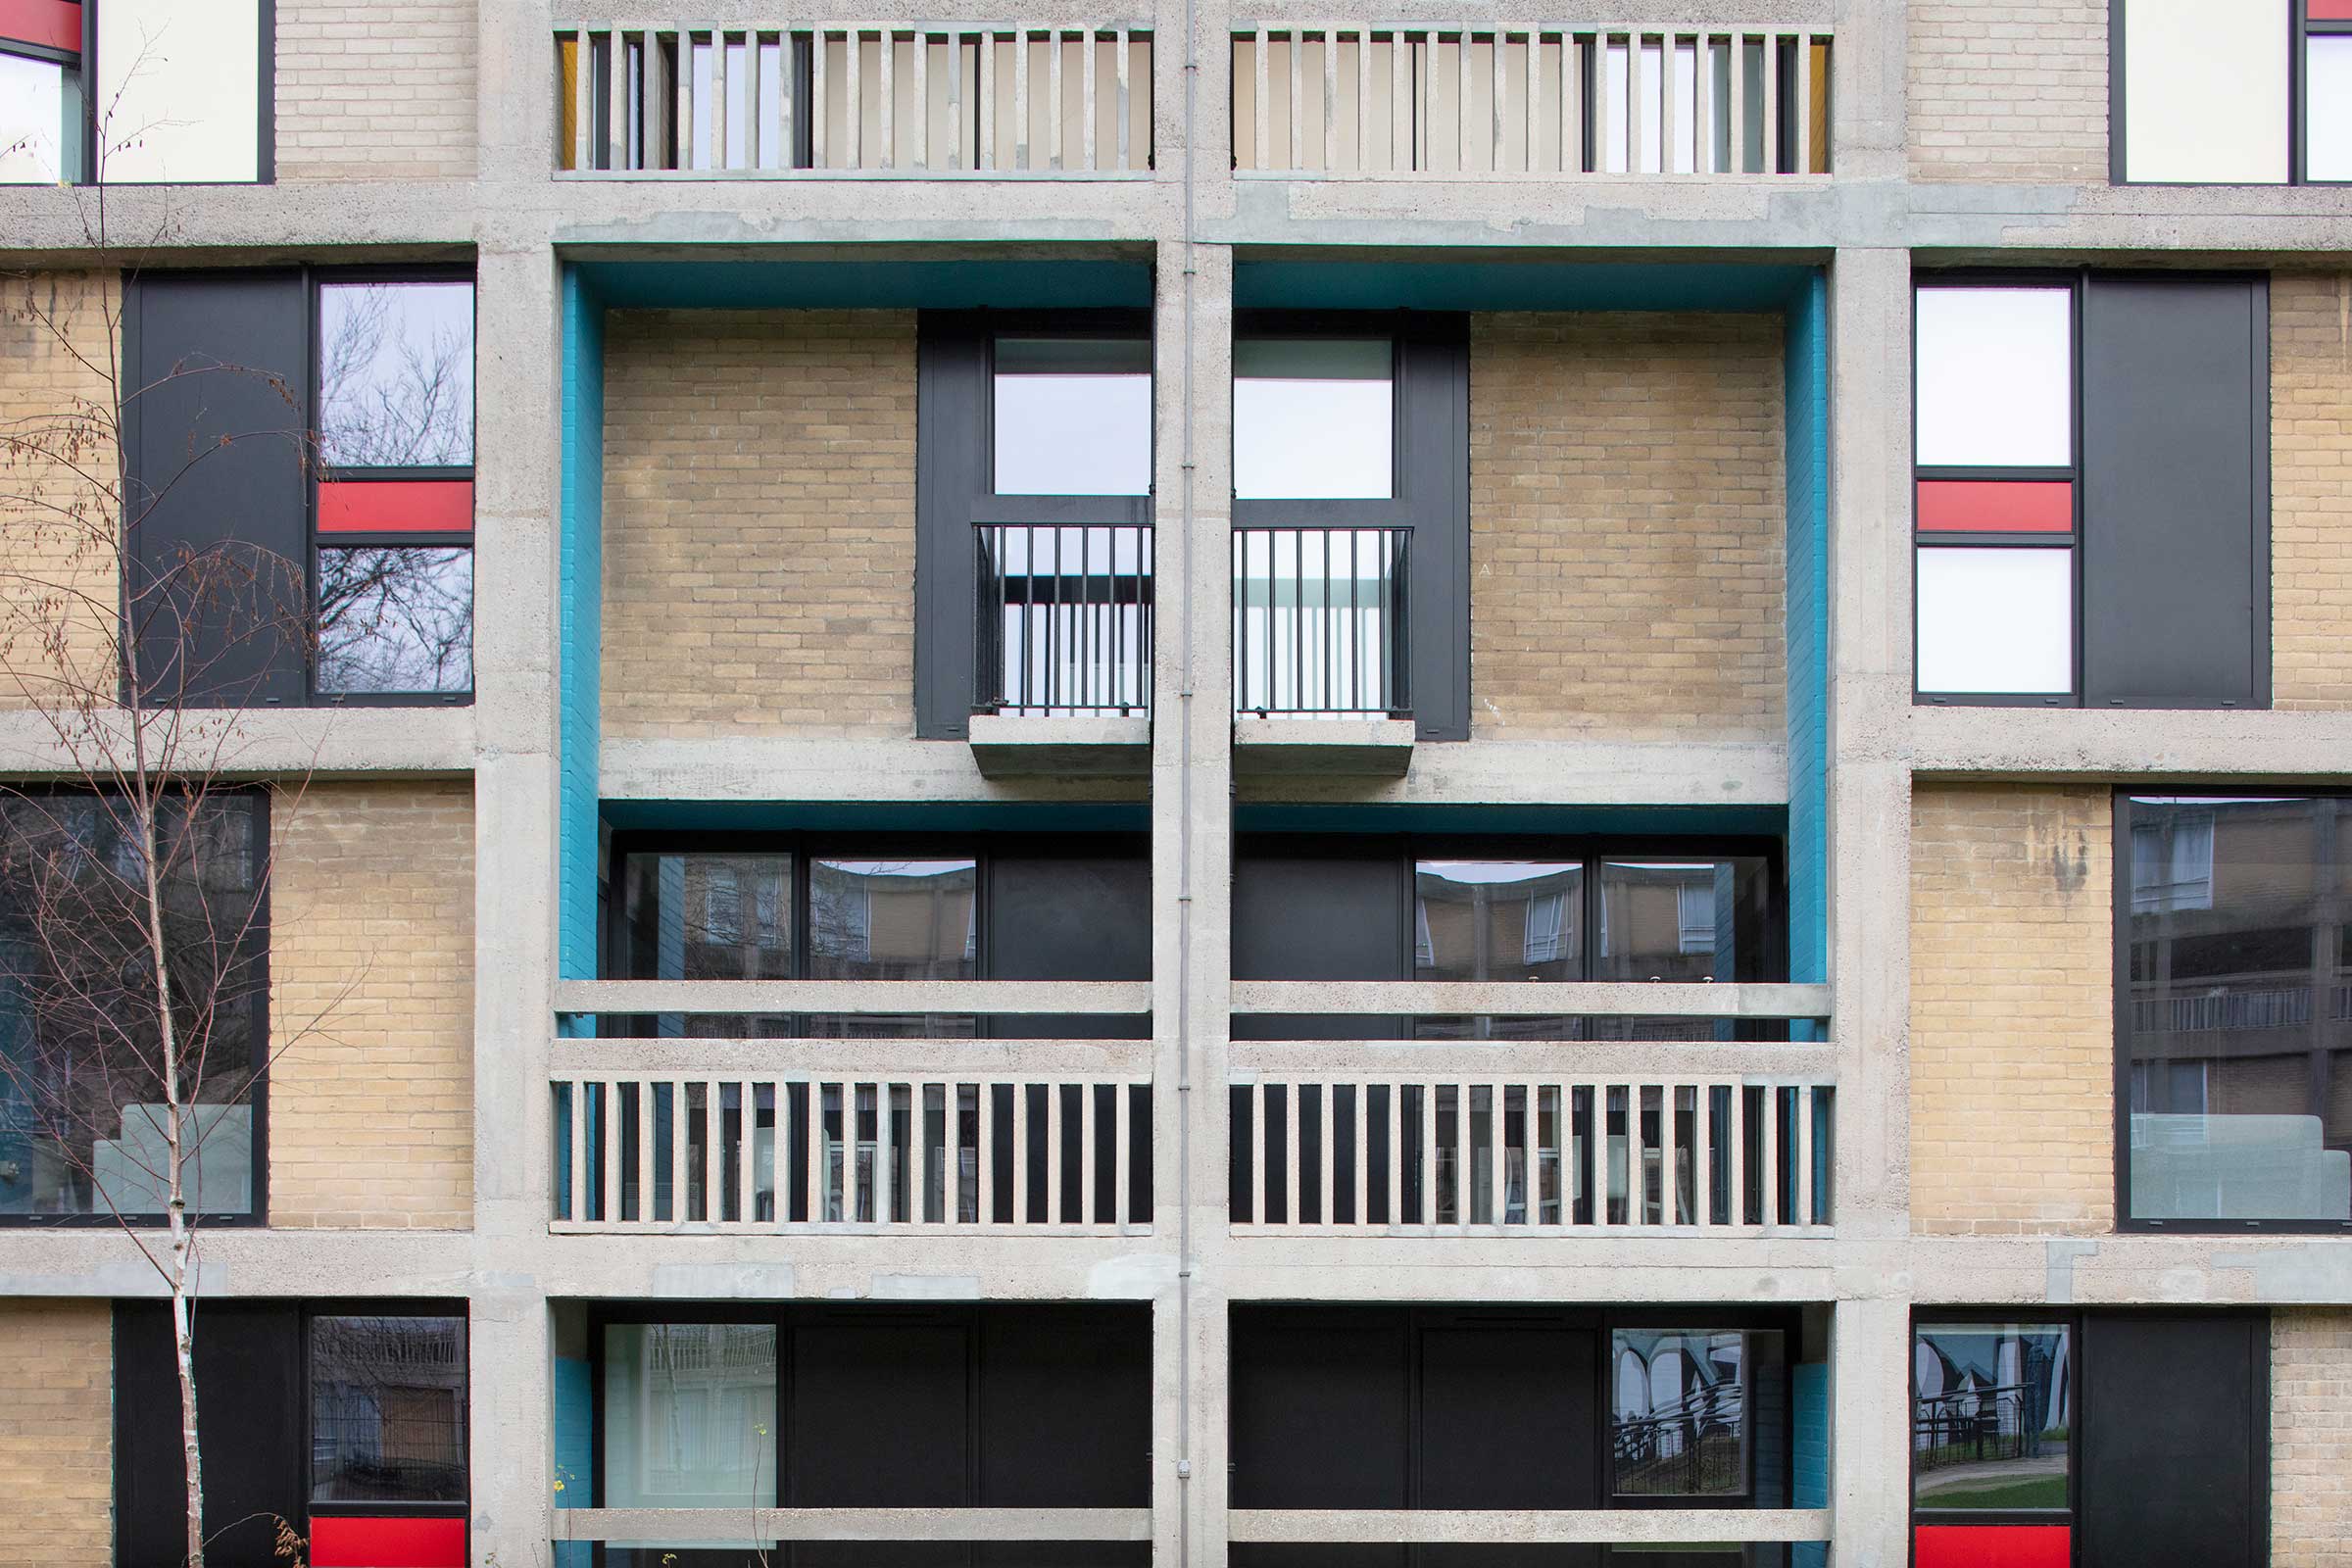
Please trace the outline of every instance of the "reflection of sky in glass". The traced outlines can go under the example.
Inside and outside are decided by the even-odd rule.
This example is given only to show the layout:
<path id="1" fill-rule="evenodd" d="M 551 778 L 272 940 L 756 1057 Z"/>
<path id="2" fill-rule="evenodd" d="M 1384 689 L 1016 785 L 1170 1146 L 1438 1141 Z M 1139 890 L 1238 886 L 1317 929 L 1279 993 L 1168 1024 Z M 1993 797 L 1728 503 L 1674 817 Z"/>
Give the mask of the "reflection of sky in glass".
<path id="1" fill-rule="evenodd" d="M 319 420 L 321 456 L 329 466 L 467 466 L 473 459 L 473 288 L 469 282 L 421 283 L 335 284 L 320 288 Z"/>
<path id="2" fill-rule="evenodd" d="M 1914 1350 L 1914 1468 L 1916 1503 L 1923 1508 L 2030 1510 L 2067 1508 L 2072 1409 L 2072 1375 L 2067 1329 L 2060 1325 L 1923 1324 L 1917 1329 Z"/>
<path id="3" fill-rule="evenodd" d="M 996 493 L 1009 495 L 1143 495 L 1151 488 L 1151 378 L 1149 374 L 999 374 L 995 376 L 994 461 Z"/>
<path id="4" fill-rule="evenodd" d="M 63 88 L 64 71 L 58 64 L 0 53 L 0 183 L 53 183 L 61 177 L 60 157 L 68 99 Z"/>
<path id="5" fill-rule="evenodd" d="M 327 693 L 455 693 L 471 688 L 472 550 L 368 546 L 318 550 L 318 690 Z"/>
<path id="6" fill-rule="evenodd" d="M 2307 177 L 2316 180 L 2352 180 L 2352 35 L 2322 35 L 2309 38 L 2305 93 Z"/>
<path id="7" fill-rule="evenodd" d="M 1234 400 L 1234 483 L 1238 499 L 1382 499 L 1394 495 L 1394 391 L 1391 345 L 1385 340 L 1256 339 L 1236 343 Z"/>
<path id="8" fill-rule="evenodd" d="M 1505 861 L 1441 860 L 1419 860 L 1417 868 L 1421 874 L 1448 882 L 1467 884 L 1504 884 L 1536 880 L 1581 869 L 1579 862 L 1532 861 Z"/>
<path id="9" fill-rule="evenodd" d="M 1931 288 L 1916 290 L 1917 373 L 1916 461 L 1921 466 L 2066 466 L 2072 459 L 2072 295 L 2066 288 Z"/>
<path id="10" fill-rule="evenodd" d="M 1916 682 L 1921 692 L 2063 693 L 2072 688 L 2073 557 L 2072 549 L 1936 548 L 1918 549 Z"/>

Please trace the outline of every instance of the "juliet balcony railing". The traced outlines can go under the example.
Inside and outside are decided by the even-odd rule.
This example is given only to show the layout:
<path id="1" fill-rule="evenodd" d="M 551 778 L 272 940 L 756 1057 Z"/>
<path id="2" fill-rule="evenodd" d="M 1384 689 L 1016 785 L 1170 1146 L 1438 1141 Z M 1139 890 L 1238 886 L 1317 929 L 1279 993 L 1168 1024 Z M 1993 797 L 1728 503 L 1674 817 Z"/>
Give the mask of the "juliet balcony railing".
<path id="1" fill-rule="evenodd" d="M 673 1034 L 631 1038 L 558 1036 L 550 1048 L 555 1232 L 823 1232 L 1116 1234 L 1151 1227 L 1152 1082 L 1148 1040 L 703 1038 Z M 824 1018 L 854 1030 L 859 1021 L 962 1015 L 1125 1015 L 1150 1009 L 1146 982 L 599 981 L 563 983 L 557 1001 L 564 1018 L 659 1017 L 701 1020 Z"/>
<path id="2" fill-rule="evenodd" d="M 558 172 L 582 177 L 1142 177 L 1152 168 L 1152 33 L 1120 23 L 1095 21 L 899 24 L 893 24 L 564 25 L 555 32 Z"/>
<path id="3" fill-rule="evenodd" d="M 1233 36 L 1233 145 L 1236 171 L 1286 175 L 1484 177 L 1493 176 L 1827 174 L 1831 170 L 1828 27 L 1707 24 L 1679 26 L 1420 27 L 1237 27 Z"/>
<path id="4" fill-rule="evenodd" d="M 976 523 L 975 712 L 1029 716 L 1150 715 L 1153 620 L 1153 532 L 1149 525 L 1071 525 Z"/>
<path id="5" fill-rule="evenodd" d="M 1234 706 L 1237 715 L 1402 718 L 1411 714 L 1408 595 L 1410 527 L 1296 526 L 1234 528 Z"/>
<path id="6" fill-rule="evenodd" d="M 1236 1234 L 1489 1235 L 1640 1232 L 1746 1233 L 1817 1231 L 1833 1223 L 1835 1062 L 1830 1044 L 1642 1040 L 1492 1043 L 1276 1041 L 1234 1042 L 1229 1061 L 1230 1198 Z M 1632 1016 L 1700 1020 L 1826 1018 L 1827 988 L 1789 985 L 1245 982 L 1234 985 L 1235 1012 L 1293 1016 L 1336 1013 Z"/>

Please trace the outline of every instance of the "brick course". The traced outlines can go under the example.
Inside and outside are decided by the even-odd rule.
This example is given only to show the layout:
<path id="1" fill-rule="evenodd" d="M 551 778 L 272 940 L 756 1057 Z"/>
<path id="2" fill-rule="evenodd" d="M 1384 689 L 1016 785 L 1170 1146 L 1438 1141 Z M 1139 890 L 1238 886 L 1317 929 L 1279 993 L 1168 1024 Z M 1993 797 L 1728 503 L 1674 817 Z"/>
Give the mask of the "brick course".
<path id="1" fill-rule="evenodd" d="M 1911 0 L 1909 19 L 1908 93 L 1910 167 L 1915 179 L 2108 184 L 2108 0 Z"/>
<path id="2" fill-rule="evenodd" d="M 2274 274 L 2271 295 L 2273 493 L 2272 539 L 2274 703 L 2278 709 L 2352 709 L 2352 270 Z"/>
<path id="3" fill-rule="evenodd" d="M 112 1323 L 110 1302 L 90 1299 L 0 1298 L 0 1568 L 47 1568 L 110 1562 L 112 1557 Z"/>
<path id="4" fill-rule="evenodd" d="M 270 965 L 273 1061 L 270 1079 L 270 1218 L 278 1227 L 468 1228 L 471 1202 L 474 815 L 470 785 L 461 782 L 313 783 L 298 801 L 274 805 Z"/>
<path id="5" fill-rule="evenodd" d="M 1527 738 L 1781 738 L 1785 698 L 1785 507 L 1781 329 L 1777 316 L 1512 313 L 1471 318 L 1471 662 L 1474 734 Z"/>
<path id="6" fill-rule="evenodd" d="M 281 180 L 470 179 L 476 172 L 476 21 L 473 0 L 417 0 L 397 6 L 341 0 L 276 0 L 276 173 Z"/>
<path id="7" fill-rule="evenodd" d="M 2320 1568 L 2352 1560 L 2352 1307 L 2279 1307 L 2273 1312 L 2271 1352 L 2272 1568 Z"/>
<path id="8" fill-rule="evenodd" d="M 2112 797 L 2103 787 L 2003 785 L 1918 786 L 1913 793 L 1910 1064 L 1912 1211 L 1916 1231 L 1940 1234 L 2036 1234 L 2110 1230 L 2114 1211 L 2114 1112 Z"/>
<path id="9" fill-rule="evenodd" d="M 615 312 L 608 321 L 602 723 L 607 737 L 702 737 L 726 732 L 904 735 L 912 733 L 915 410 L 915 320 L 912 312 Z"/>
<path id="10" fill-rule="evenodd" d="M 107 374 L 120 310 L 120 285 L 115 274 L 48 272 L 0 282 L 0 424 L 53 454 L 84 439 L 92 443 L 67 463 L 40 463 L 0 455 L 0 552 L 7 556 L 9 575 L 0 581 L 0 710 L 67 700 L 60 676 L 75 689 L 109 678 L 112 645 L 109 627 L 119 578 L 107 489 L 86 485 L 73 469 L 112 476 L 117 462 L 109 439 L 115 389 Z M 87 517 L 69 514 L 76 507 L 97 509 Z"/>

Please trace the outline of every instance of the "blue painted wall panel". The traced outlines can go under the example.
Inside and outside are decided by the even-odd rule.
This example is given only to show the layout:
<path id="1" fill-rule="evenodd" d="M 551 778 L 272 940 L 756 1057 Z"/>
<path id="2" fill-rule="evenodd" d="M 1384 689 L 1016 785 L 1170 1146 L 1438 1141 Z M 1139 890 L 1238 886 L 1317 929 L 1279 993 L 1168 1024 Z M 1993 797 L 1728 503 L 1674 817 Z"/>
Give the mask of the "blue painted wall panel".
<path id="1" fill-rule="evenodd" d="M 597 973 L 598 763 L 600 703 L 602 490 L 604 404 L 604 305 L 575 267 L 566 267 L 563 287 L 563 407 L 560 531 L 560 808 L 558 964 L 562 978 L 595 978 Z"/>
<path id="2" fill-rule="evenodd" d="M 1829 1367 L 1824 1363 L 1802 1363 L 1792 1368 L 1792 1505 L 1799 1508 L 1820 1508 L 1829 1506 L 1830 1427 Z M 1828 1548 L 1826 1543 L 1799 1544 L 1791 1547 L 1791 1568 L 1826 1568 Z"/>
<path id="3" fill-rule="evenodd" d="M 555 1420 L 553 1447 L 556 1473 L 551 1484 L 555 1507 L 564 1509 L 593 1507 L 593 1404 L 590 1363 L 582 1358 L 557 1357 L 553 1366 Z M 553 1555 L 554 1568 L 589 1568 L 594 1548 L 584 1543 L 556 1543 Z"/>
<path id="4" fill-rule="evenodd" d="M 1826 277 L 1817 272 L 1790 304 L 1787 319 L 1785 363 L 1787 511 L 1787 710 L 1788 761 L 1789 979 L 1803 984 L 1827 981 L 1828 887 L 1829 517 L 1828 297 Z"/>

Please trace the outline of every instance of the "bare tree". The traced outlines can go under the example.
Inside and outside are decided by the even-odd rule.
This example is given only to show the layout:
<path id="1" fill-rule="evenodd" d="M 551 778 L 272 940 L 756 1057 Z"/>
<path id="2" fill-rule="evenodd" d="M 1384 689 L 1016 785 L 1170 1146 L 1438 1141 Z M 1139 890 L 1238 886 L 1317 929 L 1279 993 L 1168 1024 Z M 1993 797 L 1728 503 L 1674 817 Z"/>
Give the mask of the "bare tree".
<path id="1" fill-rule="evenodd" d="M 220 362 L 179 363 L 140 383 L 123 365 L 122 291 L 164 227 L 133 248 L 110 241 L 101 133 L 99 182 L 80 193 L 86 271 L 11 279 L 1 318 L 10 359 L 56 368 L 55 384 L 28 406 L 0 406 L 0 698 L 50 783 L 0 786 L 0 1205 L 14 1212 L 109 1215 L 158 1276 L 170 1298 L 186 1484 L 186 1561 L 204 1562 L 203 1480 L 193 1355 L 202 1219 L 251 1205 L 253 1091 L 271 1060 L 316 1027 L 315 1019 L 270 1036 L 263 1016 L 267 900 L 273 852 L 252 790 L 233 782 L 262 651 L 306 650 L 310 636 L 304 565 L 237 542 L 167 548 L 156 524 L 195 475 L 249 442 L 291 444 L 293 461 L 309 461 L 298 397 L 278 376 Z M 126 433 L 139 409 L 201 411 L 164 471 L 135 462 Z M 213 396 L 236 386 L 246 407 L 257 384 L 284 414 L 249 429 L 209 429 Z M 281 773 L 272 793 L 282 808 L 299 802 L 310 768 Z"/>

